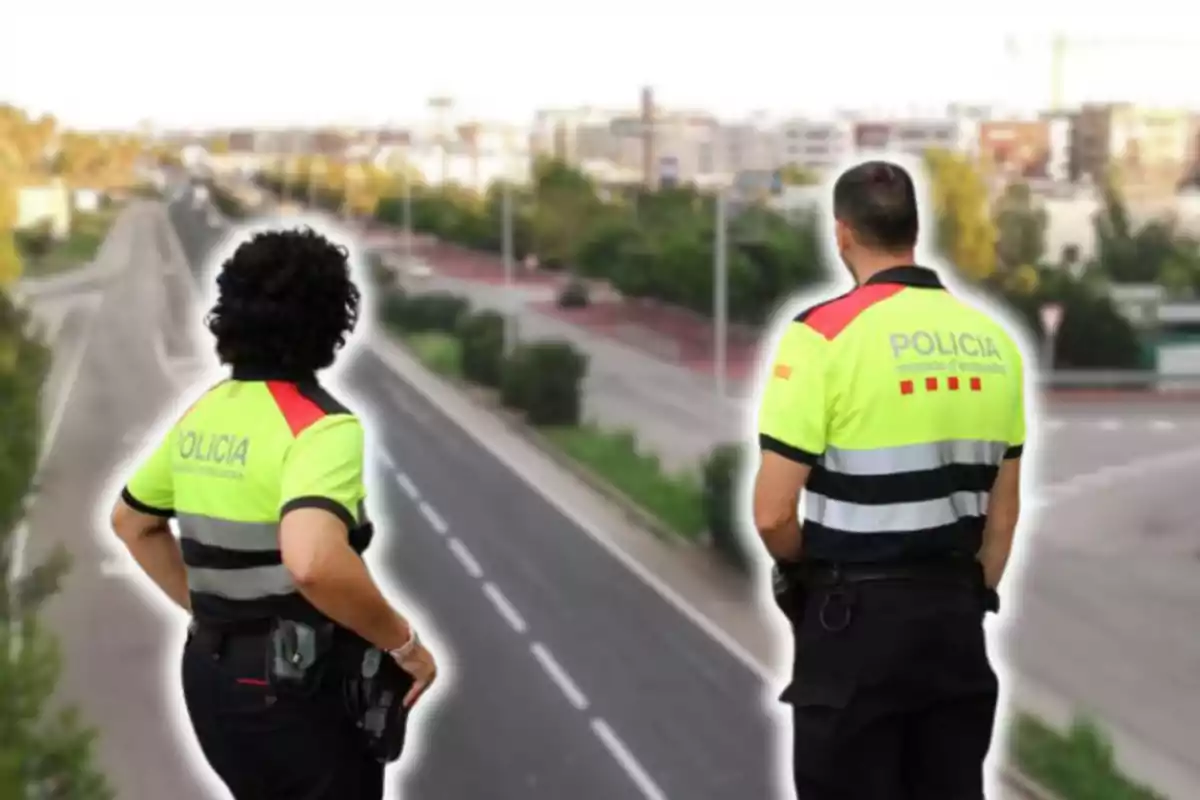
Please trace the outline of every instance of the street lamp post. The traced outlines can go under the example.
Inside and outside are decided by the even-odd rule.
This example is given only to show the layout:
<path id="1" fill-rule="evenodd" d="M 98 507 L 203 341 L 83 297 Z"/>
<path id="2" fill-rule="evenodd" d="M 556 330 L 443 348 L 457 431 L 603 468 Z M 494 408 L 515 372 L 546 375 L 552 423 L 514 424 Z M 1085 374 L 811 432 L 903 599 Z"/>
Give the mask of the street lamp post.
<path id="1" fill-rule="evenodd" d="M 502 248 L 505 306 L 503 336 L 505 355 L 509 355 L 515 345 L 514 316 L 514 270 L 513 199 L 512 184 L 513 180 L 512 157 L 510 149 L 508 156 L 508 167 L 502 195 Z"/>
<path id="2" fill-rule="evenodd" d="M 728 215 L 726 190 L 722 188 L 717 191 L 716 205 L 714 268 L 714 292 L 713 296 L 715 384 L 717 396 L 723 400 L 727 395 L 727 322 L 728 228 Z"/>
<path id="3" fill-rule="evenodd" d="M 412 169 L 408 161 L 407 150 L 404 166 L 403 164 L 404 174 L 403 203 L 403 220 L 405 236 L 404 241 L 404 249 L 407 268 L 411 268 L 413 263 L 413 225 L 412 202 Z"/>

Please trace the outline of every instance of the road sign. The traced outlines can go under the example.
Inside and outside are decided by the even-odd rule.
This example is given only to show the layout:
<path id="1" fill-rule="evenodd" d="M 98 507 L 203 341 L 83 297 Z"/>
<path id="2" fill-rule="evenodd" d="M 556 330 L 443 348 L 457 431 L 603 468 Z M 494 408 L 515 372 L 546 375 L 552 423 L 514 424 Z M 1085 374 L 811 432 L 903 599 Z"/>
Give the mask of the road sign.
<path id="1" fill-rule="evenodd" d="M 1063 310 L 1061 304 L 1055 303 L 1046 303 L 1041 306 L 1040 313 L 1042 325 L 1045 332 L 1048 336 L 1054 336 L 1057 332 L 1062 320 Z"/>

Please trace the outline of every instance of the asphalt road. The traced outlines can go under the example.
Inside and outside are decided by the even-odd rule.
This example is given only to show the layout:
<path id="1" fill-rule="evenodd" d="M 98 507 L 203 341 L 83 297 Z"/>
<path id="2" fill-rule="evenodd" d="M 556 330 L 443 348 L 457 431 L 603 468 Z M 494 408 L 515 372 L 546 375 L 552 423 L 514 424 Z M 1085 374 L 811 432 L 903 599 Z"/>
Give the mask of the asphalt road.
<path id="1" fill-rule="evenodd" d="M 374 512 L 387 522 L 386 546 L 372 561 L 423 608 L 452 657 L 444 698 L 417 724 L 427 745 L 405 780 L 409 797 L 688 798 L 771 797 L 773 738 L 759 681 L 745 667 L 631 574 L 523 481 L 370 355 L 360 356 L 350 373 L 355 406 L 382 424 Z M 1200 650 L 1190 618 L 1200 605 L 1196 529 L 1187 514 L 1200 448 L 1200 415 L 1179 406 L 1089 407 L 1053 411 L 1044 436 L 1041 483 L 1051 485 L 1031 549 L 1018 620 L 1006 632 L 1010 656 L 1026 677 L 1168 754 L 1172 768 L 1196 764 L 1200 714 Z M 122 219 L 109 252 L 111 278 L 80 280 L 79 288 L 99 306 L 62 299 L 70 289 L 54 288 L 40 302 L 58 331 L 57 353 L 84 355 L 34 512 L 31 561 L 59 542 L 73 551 L 77 566 L 51 612 L 67 653 L 65 692 L 102 726 L 101 757 L 125 798 L 211 798 L 188 767 L 191 738 L 172 727 L 179 620 L 142 601 L 91 511 L 94 498 L 107 505 L 102 482 L 179 389 L 170 379 L 191 346 L 170 329 L 189 311 L 161 240 L 164 218 L 145 208 Z M 221 230 L 179 203 L 169 209 L 185 252 L 196 263 Z"/>

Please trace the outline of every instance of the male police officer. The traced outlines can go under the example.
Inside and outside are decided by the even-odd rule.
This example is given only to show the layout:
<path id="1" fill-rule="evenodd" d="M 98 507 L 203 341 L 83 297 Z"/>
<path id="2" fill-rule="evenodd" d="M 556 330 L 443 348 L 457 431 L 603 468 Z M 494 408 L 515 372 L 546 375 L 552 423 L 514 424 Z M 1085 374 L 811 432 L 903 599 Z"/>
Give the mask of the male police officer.
<path id="1" fill-rule="evenodd" d="M 183 662 L 183 687 L 193 727 L 209 762 L 239 800 L 376 800 L 383 795 L 383 763 L 399 756 L 408 708 L 435 679 L 434 662 L 405 618 L 387 604 L 360 558 L 373 533 L 364 509 L 363 430 L 359 420 L 318 385 L 316 372 L 330 365 L 358 318 L 360 297 L 349 273 L 346 251 L 309 230 L 262 232 L 241 245 L 221 269 L 218 300 L 207 320 L 221 360 L 232 374 L 195 402 L 128 482 L 113 513 L 113 527 L 140 566 L 174 603 L 192 613 L 194 620 Z M 173 538 L 166 522 L 178 518 L 181 540 Z"/>
<path id="2" fill-rule="evenodd" d="M 935 272 L 913 264 L 919 224 L 912 178 L 898 165 L 871 161 L 849 169 L 836 182 L 832 196 L 838 249 L 858 288 L 799 314 L 784 331 L 760 400 L 759 432 L 762 457 L 753 498 L 756 528 L 776 563 L 777 600 L 791 622 L 795 643 L 793 677 L 782 698 L 793 708 L 795 785 L 799 800 L 977 800 L 983 796 L 982 764 L 989 748 L 999 687 L 986 652 L 982 622 L 1006 565 L 1018 516 L 1020 461 L 1024 440 L 1023 363 L 1018 348 L 998 323 L 946 291 Z M 798 505 L 801 489 L 806 493 L 802 525 Z"/>

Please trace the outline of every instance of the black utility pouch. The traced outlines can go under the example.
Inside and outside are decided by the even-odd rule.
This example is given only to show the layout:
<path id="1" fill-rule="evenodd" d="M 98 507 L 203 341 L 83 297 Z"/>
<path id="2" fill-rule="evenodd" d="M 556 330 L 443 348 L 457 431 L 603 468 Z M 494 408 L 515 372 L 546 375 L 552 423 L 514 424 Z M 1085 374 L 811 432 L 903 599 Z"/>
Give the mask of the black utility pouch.
<path id="1" fill-rule="evenodd" d="M 347 711 L 362 735 L 369 752 L 380 762 L 389 763 L 399 759 L 405 744 L 409 710 L 403 706 L 403 699 L 413 685 L 413 678 L 399 666 L 392 656 L 378 649 L 368 647 L 346 680 L 345 691 Z"/>
<path id="2" fill-rule="evenodd" d="M 308 696 L 320 689 L 333 644 L 334 626 L 330 623 L 312 625 L 290 620 L 278 620 L 273 624 L 268 640 L 266 672 L 270 686 L 276 693 Z"/>
<path id="3" fill-rule="evenodd" d="M 801 570 L 796 565 L 777 562 L 772 569 L 773 594 L 776 604 L 794 626 L 799 626 L 804 618 L 807 603 L 808 591 L 802 580 Z"/>

